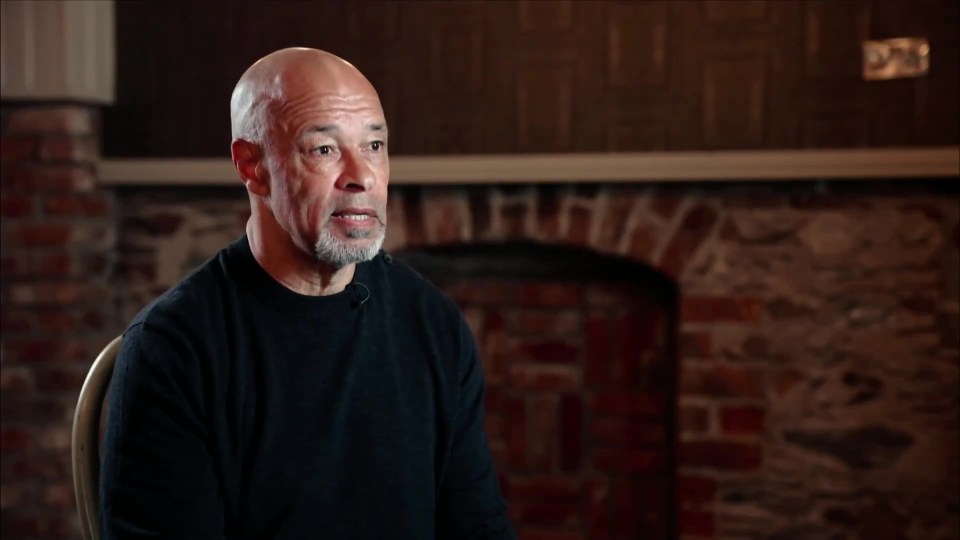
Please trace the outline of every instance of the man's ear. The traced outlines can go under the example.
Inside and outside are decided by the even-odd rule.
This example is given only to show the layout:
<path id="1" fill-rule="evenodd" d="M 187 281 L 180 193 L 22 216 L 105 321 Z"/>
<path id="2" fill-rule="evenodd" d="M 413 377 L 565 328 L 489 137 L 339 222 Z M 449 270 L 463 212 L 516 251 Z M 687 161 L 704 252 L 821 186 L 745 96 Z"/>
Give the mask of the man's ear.
<path id="1" fill-rule="evenodd" d="M 236 139 L 231 145 L 232 160 L 241 179 L 250 193 L 262 196 L 269 196 L 269 176 L 263 163 L 263 156 L 259 146 L 251 142 L 241 139 Z"/>

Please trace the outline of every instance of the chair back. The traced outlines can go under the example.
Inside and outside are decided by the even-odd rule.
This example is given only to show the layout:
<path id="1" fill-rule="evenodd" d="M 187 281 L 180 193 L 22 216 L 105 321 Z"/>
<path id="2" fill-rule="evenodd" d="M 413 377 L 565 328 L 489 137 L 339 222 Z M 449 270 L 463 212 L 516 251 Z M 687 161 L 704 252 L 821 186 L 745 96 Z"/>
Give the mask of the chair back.
<path id="1" fill-rule="evenodd" d="M 122 336 L 117 336 L 100 353 L 92 364 L 81 390 L 74 417 L 72 429 L 72 457 L 74 489 L 77 502 L 83 540 L 100 540 L 99 505 L 99 480 L 100 464 L 99 447 L 101 411 L 115 364 Z"/>

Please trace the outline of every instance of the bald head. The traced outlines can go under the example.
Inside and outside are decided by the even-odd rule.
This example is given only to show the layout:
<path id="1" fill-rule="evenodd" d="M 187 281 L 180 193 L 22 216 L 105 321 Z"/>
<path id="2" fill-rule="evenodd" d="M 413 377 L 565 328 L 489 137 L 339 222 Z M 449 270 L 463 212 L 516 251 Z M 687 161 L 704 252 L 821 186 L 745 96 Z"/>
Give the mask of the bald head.
<path id="1" fill-rule="evenodd" d="M 370 82 L 352 65 L 338 56 L 321 50 L 305 48 L 287 48 L 272 53 L 255 62 L 241 77 L 233 91 L 230 105 L 232 136 L 234 140 L 242 139 L 260 144 L 264 142 L 272 111 L 285 102 L 307 94 L 367 97 L 374 99 L 379 107 L 379 97 Z"/>

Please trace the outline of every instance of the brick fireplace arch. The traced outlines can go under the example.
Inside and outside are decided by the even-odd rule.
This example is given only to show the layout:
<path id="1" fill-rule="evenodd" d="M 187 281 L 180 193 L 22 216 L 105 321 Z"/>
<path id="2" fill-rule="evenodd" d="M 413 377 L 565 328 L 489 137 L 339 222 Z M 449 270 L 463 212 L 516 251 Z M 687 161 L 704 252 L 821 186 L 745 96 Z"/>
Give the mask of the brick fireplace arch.
<path id="1" fill-rule="evenodd" d="M 521 537 L 546 539 L 633 538 L 667 539 L 676 537 L 675 470 L 677 379 L 676 347 L 677 295 L 675 283 L 657 270 L 616 256 L 602 255 L 585 248 L 509 240 L 505 242 L 462 243 L 395 252 L 396 257 L 407 262 L 450 295 L 460 305 L 477 339 L 487 378 L 486 425 L 504 491 Z"/>

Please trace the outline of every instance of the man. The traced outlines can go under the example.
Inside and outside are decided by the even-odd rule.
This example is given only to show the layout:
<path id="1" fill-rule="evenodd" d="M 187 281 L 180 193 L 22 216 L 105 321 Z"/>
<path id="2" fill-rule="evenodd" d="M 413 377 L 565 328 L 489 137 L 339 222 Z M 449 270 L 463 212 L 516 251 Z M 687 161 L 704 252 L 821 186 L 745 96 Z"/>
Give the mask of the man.
<path id="1" fill-rule="evenodd" d="M 241 78 L 231 98 L 232 160 L 248 192 L 252 211 L 245 234 L 142 311 L 127 328 L 112 383 L 101 483 L 104 538 L 407 539 L 513 538 L 483 428 L 483 377 L 472 336 L 456 306 L 420 277 L 379 250 L 384 237 L 389 169 L 387 127 L 376 90 L 353 66 L 327 52 L 300 48 L 279 50 L 256 62 Z"/>

